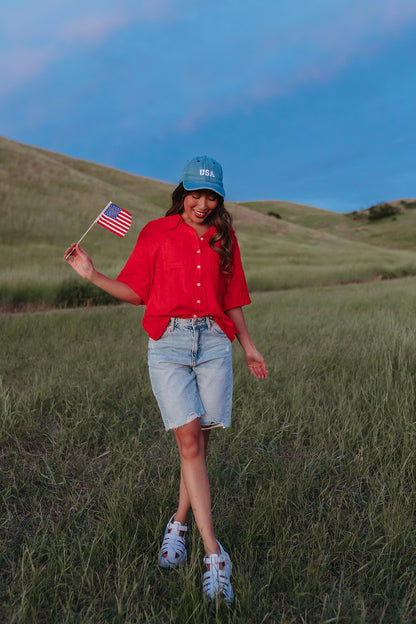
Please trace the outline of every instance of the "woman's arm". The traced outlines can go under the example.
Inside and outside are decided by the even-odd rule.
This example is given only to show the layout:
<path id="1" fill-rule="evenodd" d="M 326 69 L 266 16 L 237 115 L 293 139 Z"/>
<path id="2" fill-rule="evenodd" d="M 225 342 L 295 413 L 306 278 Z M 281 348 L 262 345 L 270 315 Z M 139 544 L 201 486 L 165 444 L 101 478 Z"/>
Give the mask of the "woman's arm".
<path id="1" fill-rule="evenodd" d="M 247 328 L 242 308 L 240 307 L 236 307 L 225 312 L 233 322 L 237 330 L 236 335 L 245 353 L 246 362 L 250 370 L 254 376 L 265 378 L 267 377 L 267 368 L 263 356 L 259 353 L 254 344 Z"/>
<path id="2" fill-rule="evenodd" d="M 137 305 L 141 305 L 143 301 L 132 288 L 123 282 L 109 278 L 96 270 L 91 259 L 85 251 L 77 244 L 72 244 L 64 254 L 64 258 L 79 275 L 113 296 L 123 301 Z"/>

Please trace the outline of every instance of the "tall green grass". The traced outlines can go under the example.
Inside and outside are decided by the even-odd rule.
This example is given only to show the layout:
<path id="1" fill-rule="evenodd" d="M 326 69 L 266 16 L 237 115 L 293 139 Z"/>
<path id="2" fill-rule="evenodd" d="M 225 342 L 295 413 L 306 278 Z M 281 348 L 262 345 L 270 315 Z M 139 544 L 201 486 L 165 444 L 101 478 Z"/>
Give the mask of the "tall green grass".
<path id="1" fill-rule="evenodd" d="M 140 326 L 141 310 L 127 306 L 0 316 L 2 341 L 1 376 L 2 513 L 1 567 L 2 619 L 11 623 L 32 622 L 96 623 L 101 622 L 282 622 L 413 622 L 416 617 L 415 459 L 416 281 L 408 278 L 390 283 L 296 290 L 256 295 L 245 313 L 254 338 L 267 360 L 270 374 L 268 381 L 251 378 L 238 344 L 234 345 L 235 390 L 232 428 L 213 432 L 208 460 L 216 533 L 233 558 L 235 606 L 212 609 L 201 600 L 202 545 L 194 524 L 190 524 L 188 565 L 184 570 L 168 572 L 158 569 L 156 561 L 164 526 L 176 506 L 179 460 L 172 433 L 165 433 L 149 384 L 146 361 L 146 337 Z"/>
<path id="2" fill-rule="evenodd" d="M 83 305 L 105 303 L 99 292 L 74 280 L 74 275 L 63 259 L 64 250 L 78 240 L 110 199 L 132 213 L 133 225 L 123 240 L 99 226 L 94 226 L 82 243 L 100 270 L 113 278 L 118 274 L 132 250 L 140 229 L 150 220 L 163 216 L 169 206 L 173 185 L 112 169 L 10 141 L 0 137 L 0 215 L 2 219 L 0 234 L 0 308 L 5 309 Z M 377 222 L 366 228 L 343 215 L 286 202 L 252 202 L 246 205 L 228 202 L 227 206 L 233 215 L 236 230 L 242 249 L 250 291 L 269 291 L 307 286 L 370 280 L 378 276 L 389 278 L 416 274 L 416 261 L 412 232 L 416 211 L 408 210 L 394 222 Z M 267 215 L 271 208 L 282 212 L 282 220 Z"/>
<path id="3" fill-rule="evenodd" d="M 358 243 L 347 242 L 331 236 L 320 235 L 303 241 L 301 234 L 297 232 L 287 236 L 269 238 L 259 233 L 253 232 L 247 233 L 243 231 L 239 235 L 247 281 L 251 291 L 268 291 L 316 286 L 362 282 L 375 279 L 389 279 L 414 275 L 416 268 L 416 255 L 410 251 L 397 251 L 372 247 Z"/>
<path id="4" fill-rule="evenodd" d="M 261 201 L 245 202 L 244 206 L 264 214 L 278 214 L 282 220 L 321 232 L 331 233 L 339 238 L 373 245 L 382 248 L 415 251 L 414 234 L 413 236 L 416 218 L 415 206 L 416 200 L 407 199 L 403 200 L 394 200 L 389 203 L 391 208 L 401 208 L 403 212 L 375 220 L 368 220 L 368 211 L 361 211 L 359 206 L 355 213 L 341 214 L 304 205 L 277 200 L 273 201 Z"/>

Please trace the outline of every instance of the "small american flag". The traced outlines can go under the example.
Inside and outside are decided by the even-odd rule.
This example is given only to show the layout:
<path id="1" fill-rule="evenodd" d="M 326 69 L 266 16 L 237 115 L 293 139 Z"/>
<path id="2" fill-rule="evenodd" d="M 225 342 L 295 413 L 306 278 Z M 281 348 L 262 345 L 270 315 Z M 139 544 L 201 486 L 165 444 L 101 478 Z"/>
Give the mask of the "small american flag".
<path id="1" fill-rule="evenodd" d="M 121 237 L 124 237 L 131 225 L 132 221 L 132 215 L 127 211 L 119 207 L 110 201 L 109 203 L 97 219 L 97 223 L 101 225 Z"/>

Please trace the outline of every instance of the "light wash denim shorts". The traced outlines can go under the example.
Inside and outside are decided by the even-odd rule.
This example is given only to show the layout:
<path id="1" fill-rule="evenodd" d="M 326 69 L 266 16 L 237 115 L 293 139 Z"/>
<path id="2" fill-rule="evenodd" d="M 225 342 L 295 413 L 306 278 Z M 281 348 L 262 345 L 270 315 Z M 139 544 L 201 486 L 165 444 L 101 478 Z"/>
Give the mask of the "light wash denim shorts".
<path id="1" fill-rule="evenodd" d="M 156 341 L 149 337 L 148 354 L 149 372 L 153 391 L 159 406 L 166 430 L 173 429 L 184 425 L 199 417 L 202 428 L 225 427 L 230 426 L 231 416 L 233 385 L 232 360 L 232 346 L 230 340 L 211 317 L 189 319 L 171 318 L 163 335 Z"/>

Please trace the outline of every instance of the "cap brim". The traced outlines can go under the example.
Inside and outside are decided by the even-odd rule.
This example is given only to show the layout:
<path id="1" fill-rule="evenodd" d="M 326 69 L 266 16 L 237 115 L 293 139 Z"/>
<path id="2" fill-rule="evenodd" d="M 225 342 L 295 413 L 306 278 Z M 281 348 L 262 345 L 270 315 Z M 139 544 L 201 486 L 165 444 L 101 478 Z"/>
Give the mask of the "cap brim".
<path id="1" fill-rule="evenodd" d="M 206 183 L 201 186 L 201 183 L 195 182 L 185 181 L 187 182 L 182 182 L 183 186 L 184 186 L 185 190 L 191 191 L 196 190 L 213 190 L 222 197 L 225 198 L 225 192 L 223 187 L 219 185 L 216 185 L 212 183 Z"/>

